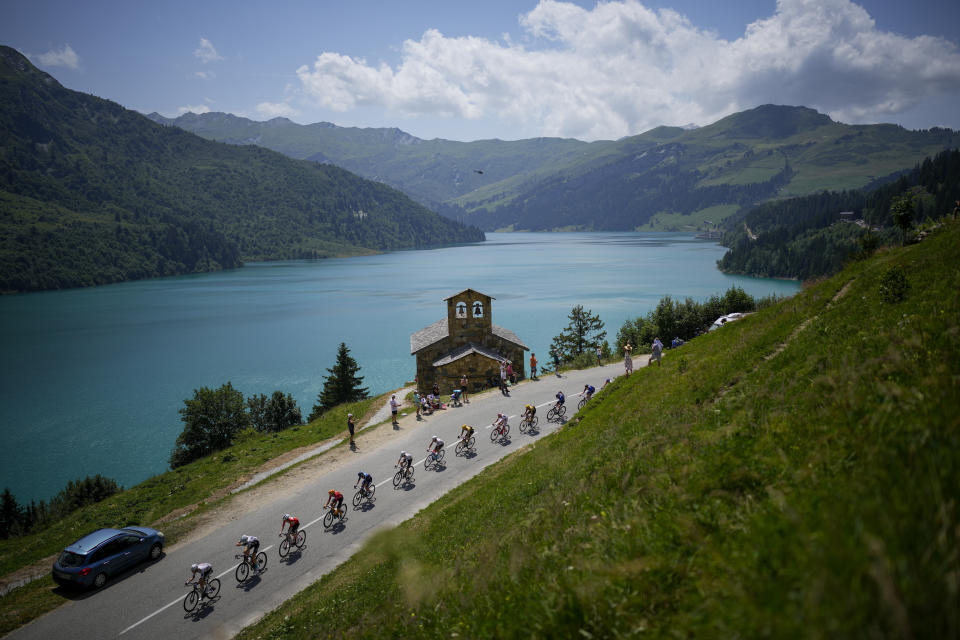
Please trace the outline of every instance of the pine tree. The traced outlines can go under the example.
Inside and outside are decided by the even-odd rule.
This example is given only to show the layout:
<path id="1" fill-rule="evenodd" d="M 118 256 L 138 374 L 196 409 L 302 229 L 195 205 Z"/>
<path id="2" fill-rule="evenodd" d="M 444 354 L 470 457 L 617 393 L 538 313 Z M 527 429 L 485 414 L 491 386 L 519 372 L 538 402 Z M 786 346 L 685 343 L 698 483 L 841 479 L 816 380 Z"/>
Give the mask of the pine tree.
<path id="1" fill-rule="evenodd" d="M 19 535 L 21 533 L 24 514 L 24 510 L 17 502 L 14 496 L 10 490 L 6 488 L 0 497 L 0 539 L 5 539 L 10 537 Z"/>
<path id="2" fill-rule="evenodd" d="M 592 314 L 591 310 L 585 310 L 582 305 L 575 305 L 568 317 L 570 322 L 560 335 L 553 337 L 552 347 L 560 354 L 562 359 L 571 360 L 575 357 L 602 344 L 606 336 L 603 323 L 598 316 Z"/>
<path id="3" fill-rule="evenodd" d="M 368 397 L 368 390 L 360 386 L 364 378 L 356 375 L 360 368 L 356 362 L 349 354 L 349 350 L 345 343 L 341 343 L 338 349 L 336 362 L 334 367 L 327 369 L 329 375 L 325 377 L 323 390 L 318 394 L 318 400 L 312 410 L 308 420 L 313 421 L 329 409 L 342 403 L 359 401 Z"/>

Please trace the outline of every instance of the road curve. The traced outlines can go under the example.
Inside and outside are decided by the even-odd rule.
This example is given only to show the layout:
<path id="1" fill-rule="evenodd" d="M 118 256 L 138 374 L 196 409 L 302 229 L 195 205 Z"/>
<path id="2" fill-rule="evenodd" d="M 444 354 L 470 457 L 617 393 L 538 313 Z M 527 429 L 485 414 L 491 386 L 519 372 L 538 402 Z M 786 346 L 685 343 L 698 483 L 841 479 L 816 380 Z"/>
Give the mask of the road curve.
<path id="1" fill-rule="evenodd" d="M 69 595 L 69 602 L 7 636 L 17 640 L 47 640 L 54 638 L 93 640 L 118 637 L 127 640 L 175 637 L 179 640 L 232 636 L 349 558 L 373 532 L 387 526 L 394 526 L 509 453 L 559 428 L 546 422 L 546 413 L 558 389 L 568 396 L 567 420 L 575 413 L 580 391 L 587 382 L 599 390 L 605 380 L 623 373 L 622 363 L 548 376 L 514 387 L 509 398 L 494 392 L 471 398 L 471 403 L 441 411 L 399 431 L 385 445 L 370 450 L 358 449 L 353 462 L 341 466 L 294 490 L 278 490 L 272 504 L 222 524 L 215 532 L 176 548 L 157 562 L 144 564 L 96 592 Z M 349 504 L 358 470 L 370 471 L 377 486 L 374 504 L 365 509 L 351 509 L 343 525 L 326 531 L 320 519 L 328 488 L 339 488 Z M 188 615 L 182 605 L 191 563 L 210 562 L 223 584 L 218 598 Z M 234 577 L 236 541 L 241 534 L 257 535 L 268 556 L 267 569 L 239 585 Z M 280 517 L 285 511 L 298 516 L 306 533 L 305 548 L 280 560 L 277 549 Z M 396 489 L 392 485 L 393 466 L 402 448 L 414 453 L 417 462 L 413 485 Z M 424 470 L 423 460 L 427 444 L 434 433 L 448 443 L 444 468 Z M 476 455 L 468 459 L 454 454 L 453 445 L 463 423 L 477 427 Z M 526 403 L 538 406 L 539 434 L 520 434 L 518 415 Z M 509 441 L 491 443 L 489 426 L 499 410 L 511 416 Z"/>

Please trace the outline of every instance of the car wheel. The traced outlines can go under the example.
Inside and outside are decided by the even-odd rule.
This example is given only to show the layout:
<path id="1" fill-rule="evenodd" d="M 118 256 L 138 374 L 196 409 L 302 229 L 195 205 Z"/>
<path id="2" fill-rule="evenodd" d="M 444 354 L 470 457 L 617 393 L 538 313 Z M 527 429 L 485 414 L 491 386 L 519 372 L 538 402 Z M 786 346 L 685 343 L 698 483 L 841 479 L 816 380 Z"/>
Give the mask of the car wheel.
<path id="1" fill-rule="evenodd" d="M 149 558 L 151 561 L 155 561 L 159 559 L 162 555 L 162 546 L 160 543 L 156 543 L 150 548 Z"/>
<path id="2" fill-rule="evenodd" d="M 93 587 L 96 589 L 100 589 L 106 584 L 108 577 L 106 573 L 102 572 L 95 576 L 93 583 Z"/>

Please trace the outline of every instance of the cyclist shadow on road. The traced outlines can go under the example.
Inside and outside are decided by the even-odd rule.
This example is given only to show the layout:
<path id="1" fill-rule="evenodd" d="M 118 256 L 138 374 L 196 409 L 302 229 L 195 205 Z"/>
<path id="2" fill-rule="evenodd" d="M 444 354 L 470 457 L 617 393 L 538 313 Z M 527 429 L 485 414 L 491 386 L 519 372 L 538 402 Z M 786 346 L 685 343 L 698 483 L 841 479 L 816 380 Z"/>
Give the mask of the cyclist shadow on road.
<path id="1" fill-rule="evenodd" d="M 247 593 L 262 582 L 261 575 L 269 569 L 265 568 L 261 572 L 255 573 L 243 582 L 237 584 L 236 588 L 244 590 Z"/>
<path id="2" fill-rule="evenodd" d="M 291 565 L 298 561 L 302 556 L 302 552 L 306 545 L 302 548 L 298 548 L 291 545 L 288 555 L 280 560 L 283 564 Z"/>
<path id="3" fill-rule="evenodd" d="M 508 446 L 512 443 L 510 436 L 506 435 L 493 442 L 502 446 Z"/>
<path id="4" fill-rule="evenodd" d="M 334 535 L 338 535 L 346 530 L 345 521 L 337 519 L 339 520 L 335 521 L 331 527 L 324 530 Z"/>
<path id="5" fill-rule="evenodd" d="M 219 595 L 211 599 L 206 597 L 197 607 L 194 611 L 185 614 L 184 618 L 194 622 L 198 622 L 202 620 L 212 613 L 215 609 L 215 604 L 222 597 Z"/>
<path id="6" fill-rule="evenodd" d="M 375 504 L 372 499 L 367 499 L 358 506 L 353 508 L 355 511 L 368 512 L 374 508 Z"/>
<path id="7" fill-rule="evenodd" d="M 411 479 L 398 486 L 394 487 L 394 490 L 410 491 L 416 488 L 415 480 Z"/>

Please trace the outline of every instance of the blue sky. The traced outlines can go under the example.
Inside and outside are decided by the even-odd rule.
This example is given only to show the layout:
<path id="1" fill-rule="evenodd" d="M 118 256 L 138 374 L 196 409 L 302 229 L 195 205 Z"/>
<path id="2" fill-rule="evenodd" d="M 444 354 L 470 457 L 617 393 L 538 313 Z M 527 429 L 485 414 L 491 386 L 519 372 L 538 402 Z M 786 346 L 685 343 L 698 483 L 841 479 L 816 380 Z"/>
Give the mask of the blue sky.
<path id="1" fill-rule="evenodd" d="M 289 0 L 273 3 L 230 1 L 165 2 L 32 0 L 5 4 L 0 43 L 16 48 L 67 87 L 111 99 L 131 109 L 174 116 L 184 112 L 224 111 L 262 121 L 280 115 L 301 123 L 327 121 L 346 126 L 396 126 L 422 138 L 474 139 L 549 136 L 608 139 L 640 133 L 659 125 L 708 124 L 728 114 L 766 103 L 803 104 L 850 123 L 896 122 L 910 128 L 960 125 L 960 1 L 799 0 L 722 2 L 715 0 L 561 2 L 557 0 L 460 2 Z"/>

